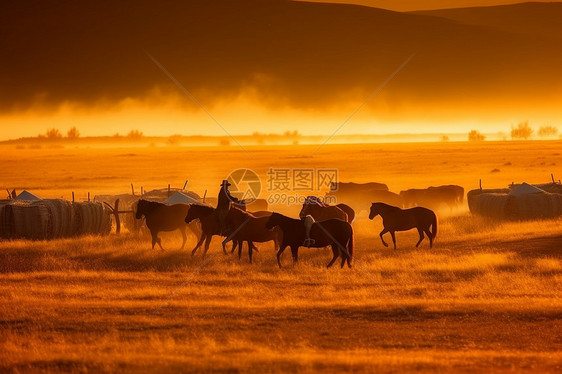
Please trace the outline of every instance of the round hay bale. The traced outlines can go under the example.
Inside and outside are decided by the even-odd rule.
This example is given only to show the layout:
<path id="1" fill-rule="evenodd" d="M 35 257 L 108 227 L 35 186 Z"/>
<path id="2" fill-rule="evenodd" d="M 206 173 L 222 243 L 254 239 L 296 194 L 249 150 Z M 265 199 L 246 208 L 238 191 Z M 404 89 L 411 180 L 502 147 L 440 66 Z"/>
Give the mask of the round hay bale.
<path id="1" fill-rule="evenodd" d="M 9 227 L 7 215 L 5 212 L 4 207 L 9 204 L 12 200 L 0 200 L 0 238 L 5 238 L 5 239 L 9 238 L 9 231 L 8 229 Z"/>
<path id="2" fill-rule="evenodd" d="M 472 190 L 467 193 L 467 201 L 470 212 L 474 214 L 479 214 L 478 210 L 479 208 L 475 206 L 477 204 L 478 196 L 491 193 L 494 194 L 506 194 L 511 191 L 507 188 L 503 189 L 478 189 Z"/>
<path id="3" fill-rule="evenodd" d="M 544 184 L 534 185 L 536 186 L 543 190 L 547 192 L 552 193 L 562 194 L 562 184 L 556 183 L 546 183 L 548 184 Z"/>
<path id="4" fill-rule="evenodd" d="M 63 238 L 70 237 L 74 234 L 75 218 L 74 210 L 71 202 L 60 199 L 51 199 L 47 200 L 42 200 L 51 212 L 51 222 L 50 227 L 51 233 L 50 237 L 55 238 Z"/>
<path id="5" fill-rule="evenodd" d="M 76 224 L 75 235 L 86 235 L 90 234 L 97 235 L 104 235 L 109 233 L 111 221 L 110 220 L 109 214 L 100 202 L 80 202 L 74 203 L 74 207 L 76 218 Z"/>
<path id="6" fill-rule="evenodd" d="M 10 239 L 22 239 L 39 240 L 50 239 L 49 227 L 51 218 L 49 208 L 42 202 L 14 201 L 4 206 L 2 210 L 2 228 L 3 237 Z"/>
<path id="7" fill-rule="evenodd" d="M 556 218 L 562 216 L 562 194 L 546 193 L 538 193 L 518 195 L 512 195 L 504 193 L 482 193 L 480 194 L 473 194 L 470 198 L 471 213 L 498 219 L 511 220 L 526 220 Z"/>
<path id="8" fill-rule="evenodd" d="M 562 194 L 548 193 L 538 193 L 515 196 L 509 196 L 505 209 L 506 209 L 506 218 L 513 220 L 524 220 L 541 219 L 554 218 L 562 216 Z"/>
<path id="9" fill-rule="evenodd" d="M 471 212 L 475 214 L 500 219 L 506 219 L 505 208 L 507 203 L 508 195 L 499 193 L 483 193 L 472 197 L 472 205 Z"/>

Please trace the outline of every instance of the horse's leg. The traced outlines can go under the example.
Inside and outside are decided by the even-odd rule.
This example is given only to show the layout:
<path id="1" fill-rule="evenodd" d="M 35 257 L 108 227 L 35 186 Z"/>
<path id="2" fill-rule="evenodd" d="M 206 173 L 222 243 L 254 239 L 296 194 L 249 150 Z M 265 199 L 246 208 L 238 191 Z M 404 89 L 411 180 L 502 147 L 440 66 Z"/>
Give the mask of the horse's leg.
<path id="1" fill-rule="evenodd" d="M 212 235 L 208 235 L 206 238 L 205 243 L 205 247 L 203 255 L 203 258 L 205 258 L 210 245 L 211 239 L 212 239 Z"/>
<path id="2" fill-rule="evenodd" d="M 248 246 L 249 258 L 249 262 L 252 263 L 253 249 L 255 247 L 252 241 L 247 241 Z"/>
<path id="3" fill-rule="evenodd" d="M 428 227 L 424 230 L 429 239 L 430 243 L 430 248 L 432 248 L 433 238 L 433 236 L 430 231 L 429 227 Z"/>
<path id="4" fill-rule="evenodd" d="M 394 250 L 396 250 L 396 244 L 395 231 L 390 231 L 391 236 L 393 241 L 394 246 Z"/>
<path id="5" fill-rule="evenodd" d="M 295 246 L 291 246 L 291 250 L 293 259 L 293 267 L 298 261 L 298 245 L 293 245 Z"/>
<path id="6" fill-rule="evenodd" d="M 158 238 L 158 232 L 154 231 L 151 230 L 152 242 L 152 249 L 154 249 L 156 243 L 157 244 L 160 246 L 161 250 L 163 250 L 163 248 L 161 244 L 161 240 L 162 239 Z"/>
<path id="7" fill-rule="evenodd" d="M 287 245 L 282 245 L 278 251 L 277 254 L 277 260 L 279 268 L 283 267 L 282 266 L 280 261 L 280 257 L 284 250 L 286 249 Z"/>
<path id="8" fill-rule="evenodd" d="M 187 242 L 186 225 L 182 225 L 181 227 L 180 225 L 180 229 L 182 236 L 183 241 L 180 250 L 183 250 L 185 246 L 186 240 Z"/>
<path id="9" fill-rule="evenodd" d="M 222 246 L 223 252 L 226 256 L 227 255 L 226 246 L 226 245 L 228 242 L 228 241 L 226 238 L 224 241 L 223 239 Z M 235 243 L 235 241 L 232 242 Z M 235 245 L 234 243 L 233 246 Z"/>
<path id="10" fill-rule="evenodd" d="M 419 227 L 417 228 L 419 233 L 420 238 L 416 245 L 416 249 L 418 247 L 421 242 L 422 242 L 424 238 L 424 234 L 423 230 Z"/>
<path id="11" fill-rule="evenodd" d="M 241 257 L 243 249 L 243 243 L 245 243 L 241 240 L 239 241 L 238 242 L 238 257 L 240 261 L 241 259 Z M 251 250 L 251 246 L 249 244 L 249 250 Z"/>
<path id="12" fill-rule="evenodd" d="M 202 233 L 201 236 L 201 237 L 195 247 L 192 251 L 192 256 L 194 255 L 197 250 L 203 243 L 206 237 L 206 234 Z"/>
<path id="13" fill-rule="evenodd" d="M 380 237 L 383 245 L 386 247 L 388 247 L 388 244 L 384 241 L 383 236 L 385 233 L 389 232 L 385 227 L 380 233 Z"/>
<path id="14" fill-rule="evenodd" d="M 329 263 L 328 262 L 327 268 L 330 268 L 339 256 L 339 249 L 335 246 L 337 245 L 333 244 L 331 246 L 333 254 L 333 257 Z"/>
<path id="15" fill-rule="evenodd" d="M 248 242 L 251 243 L 251 247 L 253 251 L 259 252 L 259 250 L 252 241 Z"/>

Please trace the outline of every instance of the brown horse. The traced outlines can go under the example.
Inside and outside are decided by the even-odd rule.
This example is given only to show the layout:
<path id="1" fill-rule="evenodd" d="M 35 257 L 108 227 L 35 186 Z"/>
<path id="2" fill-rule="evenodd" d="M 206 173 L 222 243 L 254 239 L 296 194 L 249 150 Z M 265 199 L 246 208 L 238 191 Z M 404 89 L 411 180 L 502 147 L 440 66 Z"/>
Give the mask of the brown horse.
<path id="1" fill-rule="evenodd" d="M 444 205 L 449 207 L 449 208 L 452 213 L 453 208 L 457 207 L 463 203 L 464 195 L 464 187 L 453 185 L 445 185 L 434 187 L 432 186 L 425 189 L 411 189 L 399 192 L 404 204 L 406 208 L 414 206 L 422 206 L 430 208 L 437 209 Z"/>
<path id="2" fill-rule="evenodd" d="M 197 204 L 189 204 L 190 208 L 184 218 L 185 222 L 189 223 L 195 220 L 199 220 L 201 227 L 202 233 L 200 238 L 194 249 L 192 251 L 192 257 L 199 247 L 205 242 L 205 245 L 203 257 L 205 257 L 210 245 L 213 236 L 220 236 L 221 234 L 220 225 L 215 208 L 209 206 Z M 232 252 L 238 246 L 241 248 L 243 242 L 239 241 L 234 241 Z M 253 243 L 249 242 L 248 245 L 254 249 Z M 227 255 L 226 250 L 223 245 L 223 252 Z"/>
<path id="3" fill-rule="evenodd" d="M 333 254 L 332 260 L 328 263 L 327 268 L 331 267 L 338 257 L 342 257 L 341 264 L 342 269 L 346 261 L 349 268 L 353 259 L 354 246 L 353 229 L 348 222 L 338 219 L 331 219 L 320 222 L 315 222 L 312 226 L 310 232 L 310 237 L 315 240 L 313 247 L 318 248 L 331 246 Z M 305 229 L 304 222 L 298 219 L 294 219 L 277 213 L 273 213 L 266 223 L 266 228 L 280 227 L 283 233 L 282 241 L 277 256 L 278 265 L 281 269 L 280 255 L 290 245 L 293 259 L 293 265 L 298 262 L 298 248 L 303 245 L 305 238 Z"/>
<path id="4" fill-rule="evenodd" d="M 384 229 L 380 233 L 381 240 L 384 246 L 388 247 L 388 244 L 384 241 L 383 236 L 385 233 L 390 232 L 394 245 L 396 251 L 396 246 L 395 231 L 406 231 L 415 228 L 419 231 L 420 238 L 416 245 L 417 248 L 424 238 L 424 231 L 430 241 L 430 249 L 437 234 L 437 218 L 434 212 L 429 209 L 421 207 L 416 207 L 407 209 L 403 209 L 382 203 L 372 203 L 369 218 L 371 220 L 378 215 L 382 216 Z M 432 226 L 432 231 L 429 230 Z"/>
<path id="5" fill-rule="evenodd" d="M 282 231 L 278 228 L 270 229 L 266 227 L 266 223 L 272 213 L 270 212 L 260 212 L 252 213 L 245 211 L 233 206 L 231 206 L 225 221 L 232 226 L 233 230 L 229 237 L 223 241 L 223 251 L 226 243 L 230 240 L 237 241 L 247 241 L 249 246 L 249 261 L 252 262 L 252 254 L 253 252 L 251 244 L 255 242 L 261 243 L 273 240 L 276 252 L 279 248 L 280 242 L 282 238 Z M 238 256 L 241 257 L 242 245 L 238 246 Z"/>
<path id="6" fill-rule="evenodd" d="M 190 204 L 181 204 L 167 205 L 162 203 L 140 199 L 137 204 L 135 218 L 140 219 L 144 216 L 146 220 L 146 224 L 152 236 L 152 250 L 157 242 L 163 251 L 163 248 L 158 233 L 162 231 L 169 231 L 180 230 L 183 240 L 181 249 L 183 249 L 187 240 L 186 229 L 188 226 L 197 237 L 198 233 L 195 225 L 186 225 L 184 219 L 190 208 Z"/>
<path id="7" fill-rule="evenodd" d="M 355 213 L 352 208 L 344 204 L 333 205 L 329 205 L 321 201 L 320 198 L 313 196 L 308 196 L 305 200 L 299 215 L 301 219 L 310 214 L 316 221 L 324 221 L 330 219 L 339 219 L 351 223 L 355 217 Z"/>

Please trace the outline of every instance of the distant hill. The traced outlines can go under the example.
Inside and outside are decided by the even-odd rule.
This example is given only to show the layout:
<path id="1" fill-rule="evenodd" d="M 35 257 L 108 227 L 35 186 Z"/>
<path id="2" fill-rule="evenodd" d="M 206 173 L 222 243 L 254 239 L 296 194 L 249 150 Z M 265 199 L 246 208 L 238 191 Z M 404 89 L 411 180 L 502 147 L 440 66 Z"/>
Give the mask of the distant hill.
<path id="1" fill-rule="evenodd" d="M 406 100 L 417 102 L 446 100 L 494 102 L 498 100 L 538 100 L 558 97 L 562 83 L 562 51 L 550 35 L 559 35 L 560 24 L 554 24 L 553 19 L 562 19 L 562 7 L 558 4 L 542 4 L 417 13 L 402 13 L 355 5 L 311 3 L 276 0 L 157 1 L 153 0 L 94 0 L 45 2 L 36 0 L 15 1 L 0 4 L 0 49 L 3 53 L 0 68 L 0 111 L 26 108 L 33 102 L 54 105 L 67 101 L 89 104 L 111 102 L 129 97 L 142 98 L 157 89 L 164 92 L 178 92 L 176 88 L 144 53 L 149 52 L 200 99 L 209 101 L 230 97 L 247 88 L 254 89 L 258 98 L 269 105 L 287 105 L 303 108 L 320 108 L 340 101 L 352 93 L 369 93 L 412 53 L 417 52 L 415 57 L 385 90 L 384 99 L 391 103 Z"/>
<path id="2" fill-rule="evenodd" d="M 484 27 L 518 34 L 535 35 L 550 38 L 562 38 L 562 3 L 539 3 L 530 2 L 518 4 L 501 6 L 481 7 L 436 10 L 416 12 L 413 14 L 436 16 L 455 21 L 459 23 Z"/>

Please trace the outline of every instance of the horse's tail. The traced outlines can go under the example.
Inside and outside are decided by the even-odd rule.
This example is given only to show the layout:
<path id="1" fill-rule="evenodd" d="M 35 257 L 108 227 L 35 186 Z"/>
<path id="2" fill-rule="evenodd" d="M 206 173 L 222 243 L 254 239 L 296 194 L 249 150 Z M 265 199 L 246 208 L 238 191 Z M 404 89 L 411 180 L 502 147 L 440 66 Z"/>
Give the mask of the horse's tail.
<path id="1" fill-rule="evenodd" d="M 351 267 L 351 264 L 353 260 L 354 250 L 354 235 L 352 226 L 350 224 L 350 237 L 347 244 L 347 248 L 349 256 L 348 255 L 347 262 L 349 267 Z"/>
<path id="2" fill-rule="evenodd" d="M 433 214 L 431 226 L 432 226 L 432 230 L 431 235 L 432 233 L 432 239 L 436 239 L 435 238 L 437 234 L 437 217 L 435 213 L 433 212 L 432 212 Z"/>

